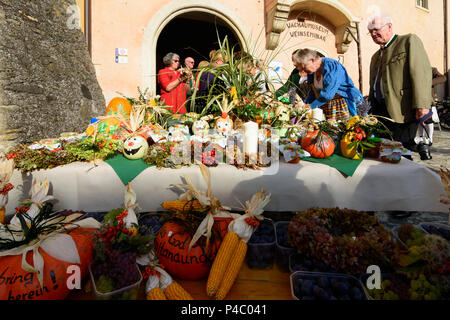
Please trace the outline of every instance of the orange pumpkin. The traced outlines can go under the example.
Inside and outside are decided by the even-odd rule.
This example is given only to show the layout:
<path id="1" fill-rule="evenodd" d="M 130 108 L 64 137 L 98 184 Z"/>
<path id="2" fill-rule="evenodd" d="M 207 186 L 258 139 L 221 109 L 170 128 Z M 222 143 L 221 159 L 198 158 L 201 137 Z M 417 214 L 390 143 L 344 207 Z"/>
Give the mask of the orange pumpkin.
<path id="1" fill-rule="evenodd" d="M 39 252 L 42 256 L 44 263 L 43 274 L 44 272 L 42 288 L 36 274 L 22 270 L 22 255 L 17 255 L 5 256 L 0 258 L 0 300 L 63 300 L 72 290 L 67 287 L 67 279 L 75 273 L 68 273 L 68 267 L 74 263 L 65 262 L 52 257 L 39 247 Z M 81 279 L 87 274 L 89 265 L 92 261 L 93 257 L 93 237 L 96 230 L 80 228 L 72 231 L 69 234 L 73 239 L 77 247 L 81 262 L 80 266 Z M 27 253 L 26 260 L 33 263 L 33 250 Z M 70 279 L 68 283 L 73 283 Z"/>
<path id="2" fill-rule="evenodd" d="M 109 103 L 106 110 L 106 115 L 114 115 L 119 114 L 123 115 L 126 119 L 129 119 L 130 113 L 132 109 L 132 105 L 131 104 L 127 99 L 120 97 L 114 97 Z"/>
<path id="3" fill-rule="evenodd" d="M 326 158 L 332 155 L 335 149 L 335 143 L 328 134 L 324 132 L 319 130 L 317 130 L 308 132 L 301 140 L 301 145 L 302 149 L 310 153 L 312 157 L 317 158 Z"/>
<path id="4" fill-rule="evenodd" d="M 180 279 L 197 280 L 207 277 L 209 273 L 211 266 L 222 240 L 226 233 L 229 222 L 231 222 L 232 218 L 216 218 L 212 230 L 214 237 L 210 242 L 208 248 L 206 248 L 206 239 L 203 235 L 194 245 L 188 253 L 188 248 L 192 237 L 188 232 L 184 231 L 182 226 L 174 222 L 166 222 L 161 228 L 155 238 L 155 253 L 160 263 L 164 266 L 165 270 L 175 277 Z"/>

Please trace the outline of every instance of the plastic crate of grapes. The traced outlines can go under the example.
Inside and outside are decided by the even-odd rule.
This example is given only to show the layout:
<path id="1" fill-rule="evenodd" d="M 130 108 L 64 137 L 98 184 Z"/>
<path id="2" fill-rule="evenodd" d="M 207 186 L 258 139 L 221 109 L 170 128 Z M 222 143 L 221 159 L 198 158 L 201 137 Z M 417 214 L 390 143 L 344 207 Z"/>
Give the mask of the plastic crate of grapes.
<path id="1" fill-rule="evenodd" d="M 296 253 L 296 249 L 290 246 L 287 240 L 287 229 L 290 223 L 289 221 L 279 221 L 275 223 L 276 237 L 276 260 L 277 264 L 282 271 L 289 272 L 289 261 L 290 255 Z"/>
<path id="2" fill-rule="evenodd" d="M 360 280 L 353 276 L 344 274 L 296 271 L 290 275 L 291 292 L 294 299 L 299 300 L 368 300 L 369 298 Z"/>
<path id="3" fill-rule="evenodd" d="M 94 276 L 91 267 L 92 263 L 89 266 L 89 270 L 92 286 L 93 284 L 94 291 L 98 300 L 137 300 L 140 285 L 143 279 L 142 274 L 139 269 L 138 265 L 136 264 L 137 271 L 139 276 L 138 281 L 128 286 L 110 292 L 104 293 L 98 291 L 95 282 Z"/>
<path id="4" fill-rule="evenodd" d="M 248 248 L 246 258 L 247 263 L 250 268 L 259 269 L 268 269 L 272 267 L 274 262 L 275 256 L 275 248 L 276 244 L 275 227 L 273 221 L 270 219 L 265 218 L 260 224 L 255 231 L 251 237 L 248 242 Z"/>
<path id="5" fill-rule="evenodd" d="M 423 222 L 419 224 L 420 229 L 424 232 L 428 234 L 434 234 L 439 236 L 449 241 L 450 241 L 450 226 L 443 223 L 442 223 Z"/>

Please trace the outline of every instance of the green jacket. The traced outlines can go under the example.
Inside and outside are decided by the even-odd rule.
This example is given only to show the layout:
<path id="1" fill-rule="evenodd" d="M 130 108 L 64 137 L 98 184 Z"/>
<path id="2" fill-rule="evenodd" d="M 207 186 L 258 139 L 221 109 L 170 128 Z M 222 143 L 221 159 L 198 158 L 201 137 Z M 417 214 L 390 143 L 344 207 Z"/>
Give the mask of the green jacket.
<path id="1" fill-rule="evenodd" d="M 291 73 L 288 79 L 283 85 L 283 86 L 278 89 L 275 93 L 275 97 L 277 98 L 283 95 L 288 92 L 291 86 L 295 86 L 297 94 L 303 99 L 299 86 L 300 77 L 298 69 L 294 69 Z"/>
<path id="2" fill-rule="evenodd" d="M 399 36 L 395 35 L 394 38 L 384 50 L 382 57 L 382 80 L 384 96 L 388 113 L 393 120 L 398 123 L 406 123 L 415 120 L 415 109 L 420 108 L 431 108 L 432 98 L 430 89 L 432 85 L 431 66 L 426 52 L 421 40 L 414 34 Z M 374 101 L 374 84 L 379 64 L 380 48 L 372 57 L 370 65 L 370 85 L 369 100 Z"/>

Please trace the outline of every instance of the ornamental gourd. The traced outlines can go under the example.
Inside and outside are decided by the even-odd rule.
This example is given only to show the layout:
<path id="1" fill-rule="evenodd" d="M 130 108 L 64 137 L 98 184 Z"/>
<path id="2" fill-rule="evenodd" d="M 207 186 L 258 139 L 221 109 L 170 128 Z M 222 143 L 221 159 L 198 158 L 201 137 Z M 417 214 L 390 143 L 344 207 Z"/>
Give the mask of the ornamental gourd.
<path id="1" fill-rule="evenodd" d="M 126 158 L 134 160 L 139 159 L 143 157 L 147 154 L 148 148 L 148 144 L 147 140 L 143 137 L 139 135 L 136 135 L 125 140 L 123 144 L 123 153 Z"/>
<path id="2" fill-rule="evenodd" d="M 208 276 L 213 261 L 220 246 L 222 240 L 227 232 L 227 227 L 232 218 L 214 218 L 214 224 L 212 230 L 214 237 L 210 242 L 208 248 L 206 248 L 206 237 L 202 236 L 193 246 L 189 252 L 188 248 L 192 237 L 180 224 L 170 221 L 165 223 L 158 232 L 154 241 L 155 245 L 155 254 L 159 261 L 171 275 L 179 279 L 196 280 L 204 278 Z"/>
<path id="3" fill-rule="evenodd" d="M 222 136 L 227 136 L 231 134 L 233 129 L 233 121 L 230 116 L 229 114 L 233 108 L 235 106 L 233 101 L 229 103 L 228 104 L 228 99 L 227 99 L 224 94 L 223 99 L 221 104 L 219 104 L 220 109 L 222 112 L 221 117 L 220 117 L 216 120 L 215 127 L 219 134 L 224 135 Z"/>
<path id="4" fill-rule="evenodd" d="M 106 109 L 106 115 L 114 115 L 121 114 L 125 119 L 129 119 L 130 113 L 132 109 L 132 105 L 131 104 L 127 99 L 119 97 L 114 97 L 109 103 Z"/>
<path id="5" fill-rule="evenodd" d="M 316 131 L 309 132 L 303 137 L 301 141 L 301 145 L 302 149 L 310 153 L 312 157 L 317 158 L 326 158 L 332 155 L 335 149 L 335 144 L 331 137 L 326 133 L 320 130 L 314 130 Z"/>
<path id="6" fill-rule="evenodd" d="M 354 141 L 355 132 L 347 132 L 341 140 L 340 143 L 341 152 L 342 156 L 346 157 L 347 158 L 356 160 L 360 159 L 360 155 L 357 152 L 357 146 L 355 145 L 351 147 L 348 146 Z"/>
<path id="7" fill-rule="evenodd" d="M 111 136 L 120 128 L 121 122 L 121 121 L 115 118 L 111 117 L 112 118 L 106 118 L 98 122 L 97 127 L 97 132 L 99 133 L 106 134 Z M 85 133 L 86 133 L 86 135 L 90 136 L 94 135 L 95 131 L 95 127 L 91 124 L 87 129 Z"/>

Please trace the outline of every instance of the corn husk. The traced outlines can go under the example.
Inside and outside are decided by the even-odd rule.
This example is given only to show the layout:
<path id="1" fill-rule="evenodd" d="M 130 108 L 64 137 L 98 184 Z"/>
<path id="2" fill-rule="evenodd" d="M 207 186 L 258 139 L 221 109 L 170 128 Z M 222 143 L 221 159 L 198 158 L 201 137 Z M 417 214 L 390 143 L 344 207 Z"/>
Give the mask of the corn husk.
<path id="1" fill-rule="evenodd" d="M 189 201 L 195 199 L 197 199 L 203 207 L 209 207 L 209 210 L 197 229 L 189 245 L 188 252 L 201 236 L 206 236 L 206 247 L 208 247 L 211 234 L 212 227 L 214 223 L 214 217 L 235 217 L 236 215 L 229 212 L 230 208 L 222 206 L 219 200 L 213 196 L 210 172 L 208 167 L 197 161 L 198 166 L 199 166 L 203 177 L 207 185 L 207 192 L 198 190 L 188 177 L 184 176 L 187 184 L 172 184 L 186 192 L 180 195 L 179 200 L 185 200 Z"/>
<path id="2" fill-rule="evenodd" d="M 135 230 L 137 231 L 136 227 L 138 224 L 137 215 L 136 217 L 135 209 L 139 208 L 139 206 L 136 202 L 136 194 L 132 188 L 131 187 L 130 183 L 127 184 L 127 189 L 125 193 L 124 200 L 125 210 L 126 210 L 128 214 L 124 217 L 123 221 L 126 228 L 129 229 Z"/>
<path id="3" fill-rule="evenodd" d="M 1 160 L 0 158 L 0 190 L 4 189 L 10 182 L 10 180 L 14 170 L 14 161 L 11 159 L 2 158 Z M 4 193 L 6 194 L 0 194 L 0 210 L 4 210 L 4 208 L 8 202 L 8 193 Z M 3 223 L 4 215 L 4 211 L 3 214 L 0 214 L 0 224 Z"/>
<path id="4" fill-rule="evenodd" d="M 244 220 L 248 218 L 253 218 L 261 221 L 265 218 L 263 216 L 264 208 L 270 200 L 271 194 L 265 195 L 265 190 L 261 189 L 261 190 L 254 194 L 250 200 L 251 201 L 246 201 L 244 208 L 245 212 L 244 214 L 238 217 L 230 223 L 228 227 L 228 231 L 236 233 L 240 238 L 243 242 L 248 242 L 253 233 L 256 229 L 256 227 L 250 225 Z"/>
<path id="5" fill-rule="evenodd" d="M 14 160 L 10 159 L 3 158 L 1 159 L 0 160 L 0 190 L 4 188 L 9 182 L 13 173 L 14 167 Z"/>
<path id="6" fill-rule="evenodd" d="M 34 219 L 46 201 L 53 200 L 54 196 L 48 195 L 50 184 L 47 178 L 42 182 L 37 179 L 34 179 L 32 185 L 30 193 L 31 195 L 31 199 L 24 200 L 23 204 L 30 204 L 27 214 L 29 215 L 30 219 Z M 11 220 L 10 224 L 20 226 L 20 221 L 17 217 L 18 212 Z M 25 220 L 29 219 L 25 217 Z"/>

